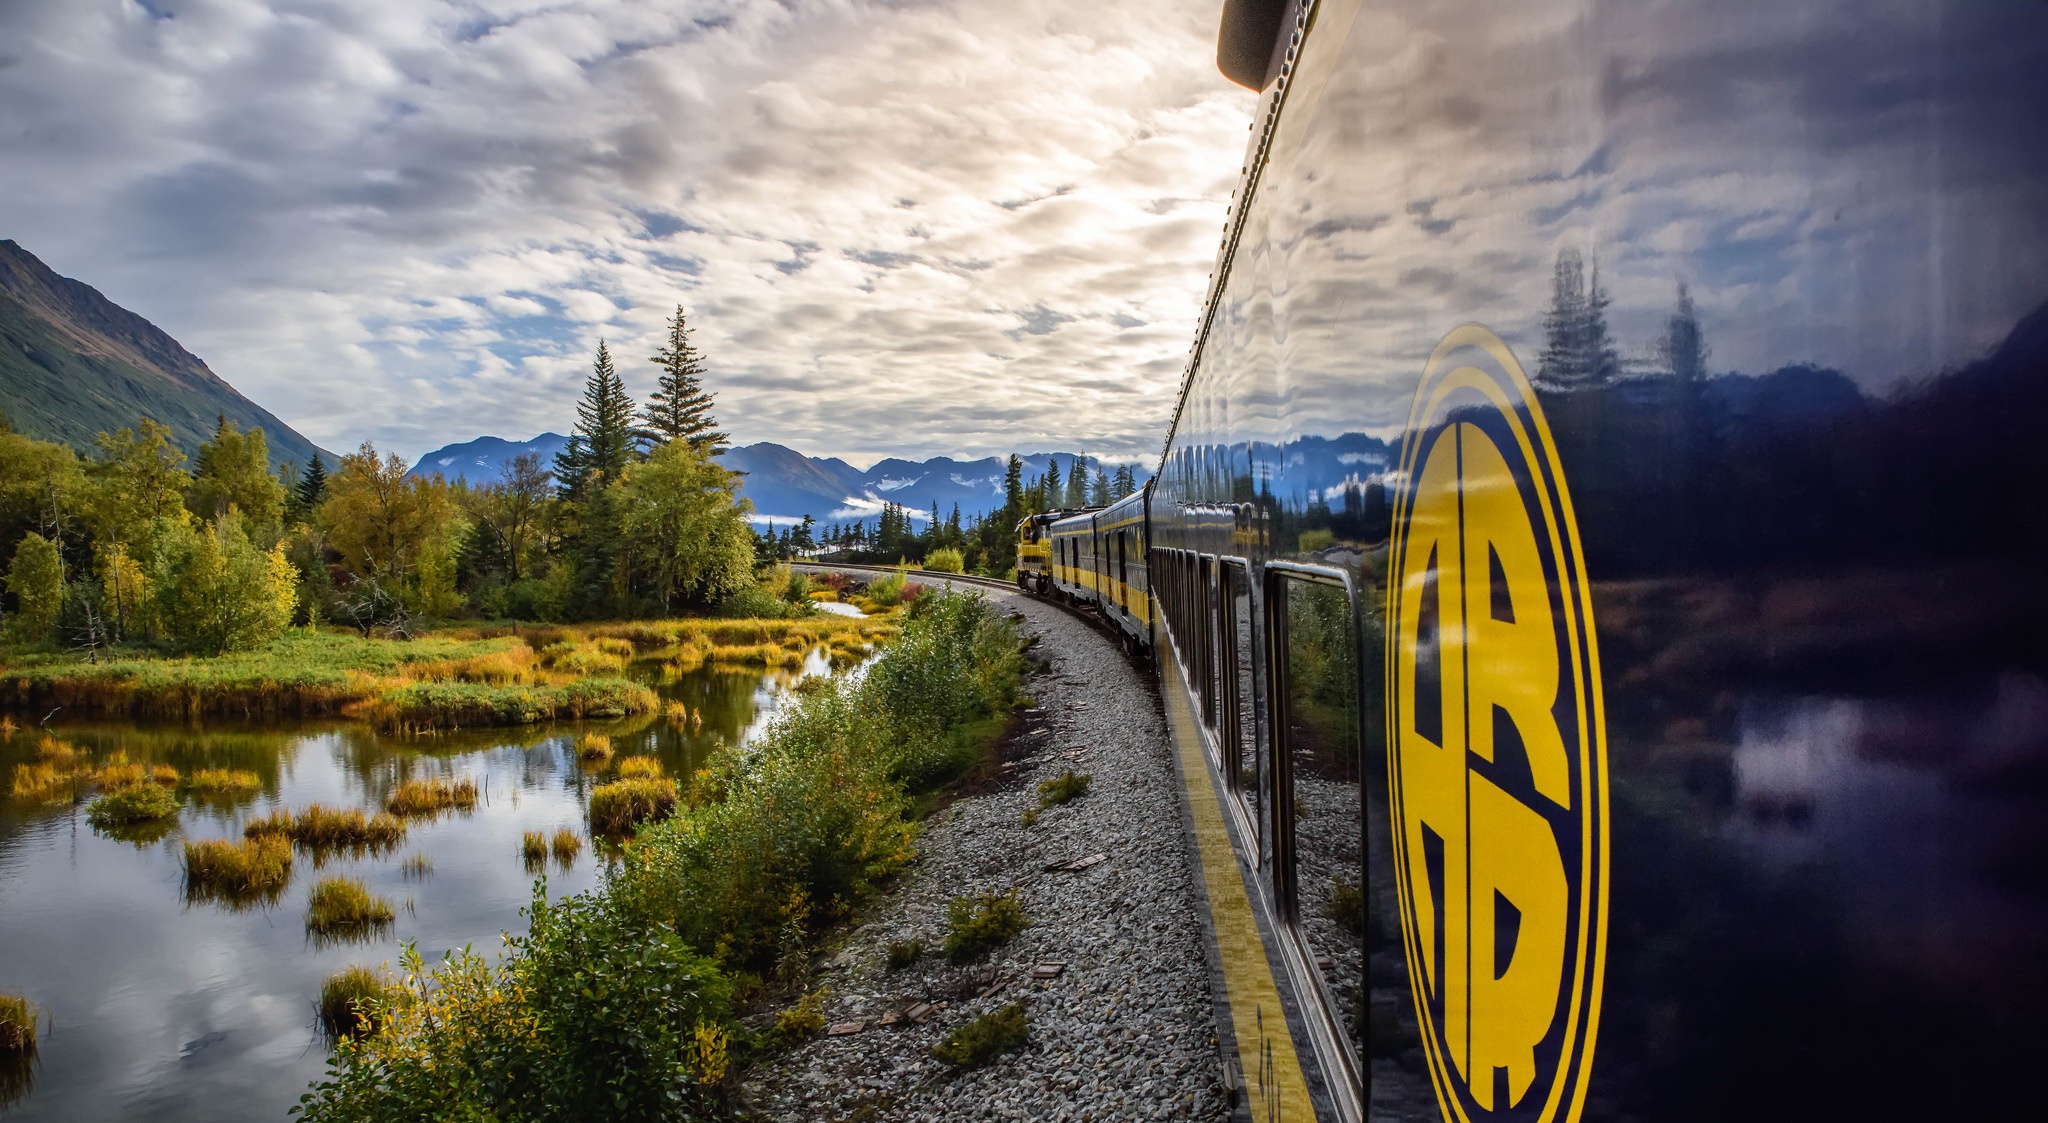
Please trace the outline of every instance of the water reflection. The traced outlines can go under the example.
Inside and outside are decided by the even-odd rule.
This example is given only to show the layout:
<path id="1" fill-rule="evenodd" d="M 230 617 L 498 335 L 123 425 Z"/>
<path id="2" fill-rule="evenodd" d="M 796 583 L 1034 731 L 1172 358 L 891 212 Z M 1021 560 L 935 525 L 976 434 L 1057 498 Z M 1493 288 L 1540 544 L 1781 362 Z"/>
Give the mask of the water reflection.
<path id="1" fill-rule="evenodd" d="M 597 885 L 607 861 L 587 848 L 556 845 L 558 832 L 585 841 L 584 805 L 590 789 L 613 773 L 576 760 L 574 737 L 586 729 L 609 733 L 621 759 L 648 755 L 684 784 L 712 750 L 754 737 L 800 679 L 834 673 L 822 648 L 792 671 L 667 673 L 654 664 L 633 669 L 668 705 L 663 715 L 613 722 L 451 733 L 426 739 L 394 739 L 361 725 L 339 723 L 197 726 L 105 721 L 59 712 L 47 730 L 98 764 L 117 751 L 145 764 L 169 764 L 187 777 L 204 768 L 254 772 L 258 784 L 247 792 L 186 800 L 176 821 L 113 838 L 88 826 L 83 802 L 0 802 L 0 993 L 25 994 L 51 1016 L 36 1064 L 0 1072 L 0 1102 L 22 1095 L 8 1115 L 26 1120 L 153 1119 L 278 1120 L 325 1067 L 327 1055 L 314 1008 L 321 980 L 348 966 L 396 962 L 400 940 L 415 940 L 427 960 L 468 944 L 490 954 L 530 898 L 534 876 L 521 861 L 525 831 L 548 835 L 547 891 L 560 896 Z M 474 779 L 479 797 L 472 811 L 411 819 L 402 844 L 383 852 L 297 853 L 285 888 L 228 900 L 184 892 L 183 843 L 208 839 L 240 843 L 248 821 L 315 803 L 376 813 L 400 782 L 430 777 Z M 311 884 L 328 876 L 356 878 L 396 910 L 390 927 L 336 947 L 310 938 L 303 923 Z M 0 738 L 0 793 L 11 792 L 16 773 L 35 762 L 43 731 L 34 727 Z"/>

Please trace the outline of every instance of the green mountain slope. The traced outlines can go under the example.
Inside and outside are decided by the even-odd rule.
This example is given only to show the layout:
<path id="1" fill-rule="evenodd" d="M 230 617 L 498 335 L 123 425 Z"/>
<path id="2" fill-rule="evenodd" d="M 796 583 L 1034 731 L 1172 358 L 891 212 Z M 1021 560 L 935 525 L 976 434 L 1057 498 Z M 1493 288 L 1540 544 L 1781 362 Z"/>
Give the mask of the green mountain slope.
<path id="1" fill-rule="evenodd" d="M 316 450 L 311 442 L 241 394 L 153 323 L 111 302 L 89 285 L 58 275 L 14 241 L 0 239 L 0 406 L 18 432 L 90 451 L 96 434 L 134 427 L 145 416 L 167 425 L 188 456 L 213 433 L 220 415 L 244 428 L 263 428 L 274 463 L 307 463 Z"/>

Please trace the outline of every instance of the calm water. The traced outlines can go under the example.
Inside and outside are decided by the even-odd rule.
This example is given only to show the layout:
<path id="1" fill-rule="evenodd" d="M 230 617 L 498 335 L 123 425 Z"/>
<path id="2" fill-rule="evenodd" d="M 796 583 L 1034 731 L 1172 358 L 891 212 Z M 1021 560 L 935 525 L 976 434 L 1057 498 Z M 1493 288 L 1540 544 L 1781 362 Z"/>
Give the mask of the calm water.
<path id="1" fill-rule="evenodd" d="M 0 739 L 0 993 L 24 994 L 49 1015 L 28 1095 L 0 1111 L 20 1120 L 280 1120 L 322 1073 L 329 1053 L 313 1010 L 322 979 L 352 964 L 397 963 L 401 940 L 414 940 L 428 961 L 466 944 L 495 956 L 505 929 L 519 930 L 534 878 L 520 858 L 522 832 L 570 827 L 586 835 L 583 806 L 597 775 L 578 766 L 571 742 L 584 729 L 607 732 L 620 755 L 653 754 L 673 776 L 686 777 L 717 742 L 738 743 L 760 728 L 797 678 L 831 673 L 821 650 L 798 672 L 697 672 L 665 680 L 651 667 L 642 680 L 701 714 L 701 726 L 640 719 L 403 740 L 351 723 L 249 726 L 106 722 L 57 713 L 48 730 L 100 759 L 116 750 L 187 772 L 204 767 L 248 769 L 263 777 L 262 792 L 230 807 L 186 804 L 176 828 L 154 842 L 125 842 L 94 832 L 82 806 L 32 806 L 5 799 L 16 765 L 35 758 L 38 729 Z M 382 857 L 331 859 L 320 869 L 300 854 L 291 885 L 275 907 L 238 911 L 183 900 L 181 845 L 186 839 L 238 838 L 245 820 L 313 802 L 375 809 L 402 779 L 437 775 L 475 778 L 482 797 L 473 814 L 415 821 L 403 846 Z M 399 910 L 395 926 L 366 942 L 316 948 L 302 928 L 307 892 L 317 875 L 357 876 Z M 602 878 L 603 863 L 588 846 L 571 866 L 547 865 L 548 891 L 556 896 L 590 888 Z M 430 856 L 434 870 L 422 880 L 407 880 L 400 864 L 413 853 Z"/>

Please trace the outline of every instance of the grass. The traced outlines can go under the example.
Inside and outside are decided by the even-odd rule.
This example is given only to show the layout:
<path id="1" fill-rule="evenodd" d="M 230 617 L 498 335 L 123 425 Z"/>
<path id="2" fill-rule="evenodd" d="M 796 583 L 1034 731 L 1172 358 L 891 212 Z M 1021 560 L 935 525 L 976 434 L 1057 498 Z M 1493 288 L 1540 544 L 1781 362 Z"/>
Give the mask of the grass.
<path id="1" fill-rule="evenodd" d="M 429 816 L 451 809 L 466 810 L 473 808 L 477 800 L 477 787 L 474 779 L 468 778 L 452 781 L 440 778 L 427 778 L 401 782 L 386 799 L 386 808 L 392 814 L 404 817 Z"/>
<path id="2" fill-rule="evenodd" d="M 196 799 L 215 802 L 229 802 L 251 797 L 261 790 L 262 780 L 254 771 L 223 769 L 200 769 L 187 775 L 184 782 L 185 791 Z"/>
<path id="3" fill-rule="evenodd" d="M 1027 1014 L 1022 1004 L 1013 1002 L 954 1029 L 932 1049 L 933 1056 L 946 1063 L 961 1068 L 980 1067 L 1000 1054 L 1019 1048 L 1028 1042 L 1030 1029 Z"/>
<path id="4" fill-rule="evenodd" d="M 548 839 L 543 831 L 524 831 L 522 839 L 521 853 L 524 863 L 529 870 L 536 869 L 545 863 L 548 855 Z"/>
<path id="5" fill-rule="evenodd" d="M 359 879 L 336 876 L 323 879 L 314 885 L 309 897 L 305 926 L 309 933 L 325 938 L 352 938 L 366 935 L 393 922 L 395 914 L 389 902 L 370 893 Z"/>
<path id="6" fill-rule="evenodd" d="M 432 875 L 434 868 L 433 858 L 425 853 L 417 852 L 408 856 L 402 863 L 402 874 L 407 880 L 422 881 Z"/>
<path id="7" fill-rule="evenodd" d="M 601 733 L 586 733 L 579 737 L 576 743 L 576 756 L 582 762 L 601 768 L 610 762 L 615 753 L 609 736 Z"/>
<path id="8" fill-rule="evenodd" d="M 944 954 L 954 963 L 967 962 L 1012 939 L 1031 923 L 1016 892 L 955 897 L 948 907 L 948 931 L 943 947 Z"/>
<path id="9" fill-rule="evenodd" d="M 663 769 L 659 760 L 650 756 L 634 756 L 619 759 L 615 773 L 619 779 L 647 779 L 660 778 L 663 774 Z"/>
<path id="10" fill-rule="evenodd" d="M 561 828 L 553 835 L 551 841 L 551 849 L 556 862 L 565 868 L 571 865 L 580 854 L 584 844 L 581 836 L 569 828 Z"/>
<path id="11" fill-rule="evenodd" d="M 332 1037 L 358 1039 L 380 1033 L 391 1022 L 393 1009 L 405 997 L 406 991 L 382 972 L 358 966 L 352 966 L 323 981 L 318 1007 L 321 1024 Z"/>
<path id="12" fill-rule="evenodd" d="M 37 1025 L 39 1017 L 39 1010 L 24 997 L 0 994 L 0 1057 L 26 1056 L 37 1049 Z"/>
<path id="13" fill-rule="evenodd" d="M 887 968 L 892 971 L 904 970 L 914 964 L 921 956 L 924 949 L 922 941 L 917 939 L 893 942 L 887 946 Z"/>
<path id="14" fill-rule="evenodd" d="M 630 833 L 641 823 L 665 818 L 673 813 L 678 803 L 678 791 L 673 781 L 666 779 L 627 779 L 597 786 L 590 794 L 589 817 L 593 832 L 613 837 L 622 837 Z"/>
<path id="15" fill-rule="evenodd" d="M 1066 803 L 1087 793 L 1093 780 L 1090 775 L 1067 771 L 1061 775 L 1038 785 L 1041 809 Z"/>
<path id="16" fill-rule="evenodd" d="M 80 773 L 42 762 L 22 764 L 16 768 L 11 787 L 12 797 L 26 801 L 47 802 L 69 800 L 75 797 L 79 786 L 86 776 Z"/>
<path id="17" fill-rule="evenodd" d="M 88 811 L 88 822 L 97 827 L 117 827 L 157 821 L 177 816 L 180 803 L 168 790 L 154 784 L 139 784 L 110 791 L 93 800 Z"/>
<path id="18" fill-rule="evenodd" d="M 233 905 L 274 902 L 290 881 L 293 859 L 289 842 L 279 835 L 264 835 L 239 841 L 209 840 L 184 843 L 183 856 L 187 899 L 193 901 L 214 900 Z"/>
<path id="19" fill-rule="evenodd" d="M 357 808 L 331 808 L 315 803 L 295 812 L 281 809 L 263 818 L 252 820 L 244 826 L 245 837 L 252 838 L 279 834 L 301 847 L 316 854 L 347 849 L 374 852 L 391 849 L 403 841 L 407 829 L 404 821 L 388 813 L 369 815 Z"/>

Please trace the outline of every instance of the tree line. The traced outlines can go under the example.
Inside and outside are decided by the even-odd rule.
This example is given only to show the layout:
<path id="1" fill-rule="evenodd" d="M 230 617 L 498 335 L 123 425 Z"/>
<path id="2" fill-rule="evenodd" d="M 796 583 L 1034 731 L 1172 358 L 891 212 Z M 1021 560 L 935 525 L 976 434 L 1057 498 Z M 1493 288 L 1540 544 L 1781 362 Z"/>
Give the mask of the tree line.
<path id="1" fill-rule="evenodd" d="M 344 623 L 368 633 L 408 634 L 417 618 L 475 616 L 554 620 L 674 613 L 688 609 L 773 610 L 754 584 L 754 540 L 736 475 L 716 462 L 728 439 L 718 427 L 683 311 L 678 306 L 664 346 L 650 360 L 661 372 L 645 408 L 635 406 L 600 341 L 568 447 L 549 464 L 523 455 L 487 485 L 408 475 L 405 462 L 366 443 L 331 468 L 320 458 L 272 474 L 265 434 L 224 420 L 189 460 L 154 419 L 98 438 L 92 455 L 17 434 L 0 418 L 0 555 L 9 558 L 0 605 L 11 638 L 78 648 L 93 656 L 112 644 L 139 643 L 208 654 L 264 646 L 290 624 Z"/>

